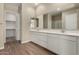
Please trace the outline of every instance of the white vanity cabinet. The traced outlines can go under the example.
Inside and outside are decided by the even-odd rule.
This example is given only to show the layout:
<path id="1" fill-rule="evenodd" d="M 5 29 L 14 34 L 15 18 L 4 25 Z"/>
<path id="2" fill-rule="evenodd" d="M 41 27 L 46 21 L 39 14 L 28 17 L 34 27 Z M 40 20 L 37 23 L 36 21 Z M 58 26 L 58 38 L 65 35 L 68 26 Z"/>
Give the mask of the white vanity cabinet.
<path id="1" fill-rule="evenodd" d="M 45 48 L 47 48 L 49 50 L 60 55 L 76 55 L 79 54 L 79 43 L 78 42 L 79 42 L 78 38 L 79 39 L 79 37 L 77 38 L 77 36 L 72 36 L 72 35 L 62 35 L 62 34 L 56 34 L 57 33 L 31 32 L 32 33 L 32 38 L 33 40 L 31 40 L 37 44 Z M 78 41 L 77 40 L 78 40 Z"/>
<path id="2" fill-rule="evenodd" d="M 77 44 L 76 37 L 68 36 L 63 36 L 63 39 L 61 36 L 60 45 L 60 54 L 63 55 L 76 55 L 77 53 L 77 46 L 76 42 Z"/>
<path id="3" fill-rule="evenodd" d="M 47 35 L 45 33 L 37 32 L 32 32 L 32 41 L 37 44 L 38 44 L 43 47 L 47 48 Z"/>
<path id="4" fill-rule="evenodd" d="M 77 37 L 78 41 L 77 39 L 77 53 L 79 56 L 79 37 Z"/>
<path id="5" fill-rule="evenodd" d="M 60 54 L 60 41 L 61 39 L 57 36 L 59 35 L 49 34 L 48 35 L 48 49 L 52 51 L 53 52 L 58 53 L 56 54 Z"/>
<path id="6" fill-rule="evenodd" d="M 48 49 L 58 54 L 63 55 L 72 55 L 76 54 L 76 37 L 68 36 L 61 35 L 49 34 L 48 39 L 49 37 L 48 42 Z"/>

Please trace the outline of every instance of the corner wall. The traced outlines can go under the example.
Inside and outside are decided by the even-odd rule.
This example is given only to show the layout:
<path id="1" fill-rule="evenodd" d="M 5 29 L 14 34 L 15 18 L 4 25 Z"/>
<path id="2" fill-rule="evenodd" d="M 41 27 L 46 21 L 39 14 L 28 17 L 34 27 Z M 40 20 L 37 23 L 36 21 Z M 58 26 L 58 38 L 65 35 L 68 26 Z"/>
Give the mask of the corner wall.
<path id="1" fill-rule="evenodd" d="M 5 34 L 5 27 L 4 14 L 4 4 L 2 3 L 0 3 L 0 49 L 3 49 L 4 47 Z"/>
<path id="2" fill-rule="evenodd" d="M 28 3 L 30 4 L 24 4 L 23 2 L 22 7 L 22 13 L 21 26 L 21 43 L 25 43 L 30 41 L 31 40 L 30 27 L 30 19 L 33 15 L 34 17 L 34 8 L 30 6 L 32 4 Z"/>

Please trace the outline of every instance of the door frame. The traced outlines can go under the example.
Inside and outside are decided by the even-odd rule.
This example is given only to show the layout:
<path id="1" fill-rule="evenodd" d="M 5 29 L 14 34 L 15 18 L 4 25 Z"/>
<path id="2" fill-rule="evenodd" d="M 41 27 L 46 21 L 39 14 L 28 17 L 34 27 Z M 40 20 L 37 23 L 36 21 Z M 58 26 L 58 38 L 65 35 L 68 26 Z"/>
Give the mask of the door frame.
<path id="1" fill-rule="evenodd" d="M 20 28 L 21 28 L 20 21 L 20 14 L 17 12 L 12 11 L 8 10 L 7 11 L 6 10 L 4 14 L 5 18 L 4 18 L 6 23 L 6 21 L 6 14 L 8 13 L 16 15 L 16 20 L 17 18 L 16 25 L 17 23 L 16 28 L 16 40 L 20 40 L 21 42 L 20 35 L 21 37 L 21 33 Z M 5 30 L 5 38 L 4 43 L 6 43 L 6 27 Z M 5 26 L 6 24 L 5 22 Z"/>

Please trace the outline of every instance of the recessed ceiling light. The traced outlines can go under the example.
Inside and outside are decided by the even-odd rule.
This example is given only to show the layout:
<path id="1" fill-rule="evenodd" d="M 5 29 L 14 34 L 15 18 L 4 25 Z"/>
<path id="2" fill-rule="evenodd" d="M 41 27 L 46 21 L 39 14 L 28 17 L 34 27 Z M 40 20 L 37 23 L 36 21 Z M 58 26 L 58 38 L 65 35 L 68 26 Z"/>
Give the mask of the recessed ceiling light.
<path id="1" fill-rule="evenodd" d="M 40 3 L 35 3 L 35 5 L 38 5 Z"/>
<path id="2" fill-rule="evenodd" d="M 57 11 L 61 11 L 61 9 L 59 8 L 57 8 Z"/>

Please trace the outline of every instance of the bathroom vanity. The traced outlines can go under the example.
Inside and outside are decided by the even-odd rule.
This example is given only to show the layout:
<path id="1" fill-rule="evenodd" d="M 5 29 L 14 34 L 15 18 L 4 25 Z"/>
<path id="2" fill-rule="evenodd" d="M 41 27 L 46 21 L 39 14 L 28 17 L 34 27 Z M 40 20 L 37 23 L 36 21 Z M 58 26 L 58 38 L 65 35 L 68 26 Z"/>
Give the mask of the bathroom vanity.
<path id="1" fill-rule="evenodd" d="M 79 54 L 79 9 L 73 8 L 75 9 L 71 9 L 62 11 L 58 11 L 55 13 L 51 12 L 43 15 L 38 16 L 39 20 L 39 25 L 38 29 L 36 28 L 31 30 L 32 41 L 41 46 L 47 49 L 60 55 L 75 55 Z"/>
<path id="2" fill-rule="evenodd" d="M 32 42 L 33 42 L 51 51 L 60 55 L 74 55 L 79 54 L 79 34 L 77 33 L 66 33 L 58 32 L 54 32 L 50 30 L 51 31 L 45 30 L 38 30 L 40 31 L 31 30 L 32 38 Z"/>

